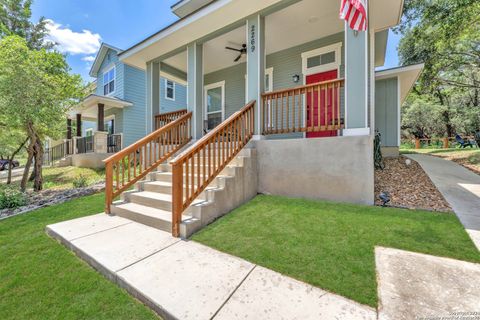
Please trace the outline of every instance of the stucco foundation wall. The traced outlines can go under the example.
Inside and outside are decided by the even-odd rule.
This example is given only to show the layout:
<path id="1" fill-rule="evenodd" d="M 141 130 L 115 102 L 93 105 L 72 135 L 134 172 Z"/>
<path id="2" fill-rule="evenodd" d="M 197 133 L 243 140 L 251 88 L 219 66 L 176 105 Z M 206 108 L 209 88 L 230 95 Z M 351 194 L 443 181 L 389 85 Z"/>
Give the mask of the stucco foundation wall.
<path id="1" fill-rule="evenodd" d="M 113 154 L 109 153 L 88 153 L 86 154 L 76 154 L 71 156 L 72 167 L 73 166 L 77 167 L 90 168 L 104 168 L 104 164 L 102 161 L 111 155 Z"/>
<path id="2" fill-rule="evenodd" d="M 339 137 L 311 139 L 256 140 L 258 175 L 258 192 L 260 193 L 302 198 L 317 199 L 364 204 L 373 204 L 374 200 L 373 138 L 369 136 L 362 136 Z"/>

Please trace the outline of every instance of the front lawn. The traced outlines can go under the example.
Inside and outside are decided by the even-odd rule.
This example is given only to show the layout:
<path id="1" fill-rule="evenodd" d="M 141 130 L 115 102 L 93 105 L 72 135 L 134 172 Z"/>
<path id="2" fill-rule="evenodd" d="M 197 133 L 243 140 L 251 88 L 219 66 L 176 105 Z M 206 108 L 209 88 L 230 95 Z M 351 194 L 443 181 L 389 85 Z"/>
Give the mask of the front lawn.
<path id="1" fill-rule="evenodd" d="M 106 279 L 63 246 L 46 235 L 45 230 L 46 225 L 104 211 L 104 198 L 102 194 L 80 198 L 63 204 L 41 209 L 31 213 L 14 217 L 0 222 L 0 319 L 149 319 L 158 319 L 152 311 L 131 297 L 128 293 Z"/>
<path id="2" fill-rule="evenodd" d="M 480 255 L 454 214 L 366 206 L 313 201 L 261 195 L 217 221 L 193 236 L 194 240 L 217 249 L 243 258 L 252 262 L 374 307 L 377 305 L 376 281 L 374 251 L 376 245 L 396 248 L 480 263 Z"/>

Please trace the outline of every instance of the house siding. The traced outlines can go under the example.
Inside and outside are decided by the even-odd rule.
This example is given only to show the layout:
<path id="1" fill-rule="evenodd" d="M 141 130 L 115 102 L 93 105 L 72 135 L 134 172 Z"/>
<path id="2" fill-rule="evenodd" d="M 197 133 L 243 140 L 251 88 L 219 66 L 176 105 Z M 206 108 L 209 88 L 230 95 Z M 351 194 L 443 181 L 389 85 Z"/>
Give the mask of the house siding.
<path id="1" fill-rule="evenodd" d="M 183 109 L 187 109 L 187 87 L 179 83 L 175 82 L 175 100 L 170 100 L 165 97 L 166 87 L 165 78 L 162 77 L 160 80 L 160 112 L 163 113 L 180 110 Z"/>
<path id="2" fill-rule="evenodd" d="M 398 122 L 398 78 L 393 78 L 381 80 L 377 80 L 375 84 L 376 89 L 375 96 L 375 127 L 381 134 L 381 138 L 382 146 L 389 147 L 398 147 L 398 135 L 399 131 Z"/>
<path id="3" fill-rule="evenodd" d="M 146 135 L 146 114 L 145 110 L 146 102 L 145 96 L 146 90 L 145 83 L 146 83 L 144 71 L 127 65 L 125 65 L 125 76 L 124 80 L 125 84 L 124 95 L 124 100 L 131 102 L 133 106 L 123 108 L 123 125 L 124 147 L 132 144 Z"/>
<path id="4" fill-rule="evenodd" d="M 342 43 L 340 72 L 339 77 L 344 78 L 344 57 L 345 53 L 344 46 L 344 33 L 341 32 L 294 47 L 267 55 L 266 60 L 266 69 L 273 68 L 273 90 L 277 90 L 291 87 L 300 86 L 304 84 L 302 69 L 302 53 L 337 43 Z M 225 81 L 225 118 L 231 115 L 245 105 L 245 84 L 246 62 L 238 65 L 210 73 L 204 76 L 205 86 L 220 81 Z M 290 137 L 291 138 L 296 138 L 304 135 L 300 134 L 279 135 L 270 135 L 269 139 Z M 340 95 L 341 114 L 342 118 L 344 114 L 344 93 L 342 88 Z M 292 77 L 297 74 L 300 75 L 300 80 L 297 84 L 292 81 Z"/>
<path id="5" fill-rule="evenodd" d="M 115 66 L 115 91 L 111 96 L 123 99 L 124 93 L 124 73 L 125 65 L 119 61 L 117 53 L 113 50 L 109 49 L 99 69 L 97 79 L 97 87 L 96 94 L 103 96 L 103 84 L 103 73 L 108 70 L 113 66 Z"/>

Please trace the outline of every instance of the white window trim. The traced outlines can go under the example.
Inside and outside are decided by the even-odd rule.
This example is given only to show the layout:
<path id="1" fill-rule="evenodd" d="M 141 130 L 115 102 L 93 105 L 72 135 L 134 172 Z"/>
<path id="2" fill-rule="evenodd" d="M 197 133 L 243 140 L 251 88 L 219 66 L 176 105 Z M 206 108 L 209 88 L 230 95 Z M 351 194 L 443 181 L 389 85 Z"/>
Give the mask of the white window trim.
<path id="1" fill-rule="evenodd" d="M 301 53 L 302 61 L 302 72 L 305 80 L 306 76 L 309 75 L 337 69 L 337 73 L 340 71 L 341 59 L 341 54 L 342 44 L 343 43 L 339 42 L 334 44 L 316 49 L 309 51 Z M 335 62 L 327 64 L 314 67 L 308 68 L 308 59 L 312 57 L 318 56 L 333 51 L 335 52 Z"/>
<path id="2" fill-rule="evenodd" d="M 166 100 L 173 101 L 175 101 L 176 95 L 176 82 L 170 79 L 165 78 L 164 81 L 165 93 L 164 95 Z M 167 84 L 168 82 L 172 82 L 173 86 L 173 98 L 168 97 L 167 92 L 168 92 L 167 88 L 168 88 Z"/>
<path id="3" fill-rule="evenodd" d="M 105 96 L 110 96 L 114 95 L 117 88 L 116 73 L 116 66 L 114 65 L 110 67 L 104 72 L 103 71 L 102 78 L 102 87 L 104 95 Z M 113 77 L 114 85 L 114 90 L 105 95 L 104 88 L 106 84 L 103 82 L 105 74 L 107 74 L 113 69 L 114 71 L 114 79 Z M 108 82 L 109 83 L 112 81 Z"/>
<path id="4" fill-rule="evenodd" d="M 272 92 L 274 89 L 273 84 L 273 80 L 274 68 L 272 67 L 265 69 L 265 79 L 264 88 L 266 88 L 266 75 L 269 75 L 269 77 L 271 85 L 270 90 L 265 90 L 265 92 Z M 248 103 L 248 74 L 245 74 L 245 103 Z"/>
<path id="5" fill-rule="evenodd" d="M 222 81 L 214 83 L 204 86 L 204 106 L 203 110 L 204 116 L 204 120 L 208 120 L 208 116 L 209 114 L 218 113 L 219 111 L 212 112 L 208 113 L 207 110 L 208 104 L 208 100 L 207 91 L 216 88 L 222 88 L 222 105 L 221 109 L 222 117 L 222 121 L 226 120 L 225 119 L 225 81 Z"/>
<path id="6" fill-rule="evenodd" d="M 95 135 L 94 134 L 93 129 L 91 128 L 87 128 L 85 131 L 85 137 L 89 136 L 88 135 L 88 132 L 91 132 L 91 136 Z"/>

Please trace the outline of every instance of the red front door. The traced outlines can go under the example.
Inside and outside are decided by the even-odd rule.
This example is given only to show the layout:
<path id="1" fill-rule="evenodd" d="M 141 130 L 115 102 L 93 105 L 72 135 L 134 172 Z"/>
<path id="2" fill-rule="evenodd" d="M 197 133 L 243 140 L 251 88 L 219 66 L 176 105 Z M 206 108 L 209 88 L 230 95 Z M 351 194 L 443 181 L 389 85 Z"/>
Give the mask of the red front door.
<path id="1" fill-rule="evenodd" d="M 337 89 L 329 89 L 327 90 L 320 90 L 320 98 L 317 90 L 313 92 L 313 98 L 311 91 L 307 95 L 307 127 L 315 127 L 326 126 L 331 124 L 333 117 L 332 113 L 333 107 L 333 90 Z M 337 79 L 337 70 L 333 70 L 310 75 L 306 77 L 306 84 L 310 84 Z M 305 136 L 308 138 L 337 136 L 337 130 L 328 130 L 330 131 L 307 132 Z M 325 108 L 327 108 L 327 115 L 325 118 Z M 312 102 L 313 104 L 313 113 L 312 110 Z"/>

